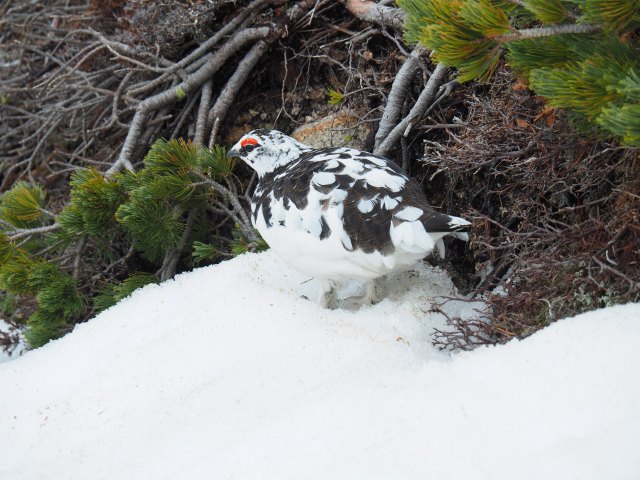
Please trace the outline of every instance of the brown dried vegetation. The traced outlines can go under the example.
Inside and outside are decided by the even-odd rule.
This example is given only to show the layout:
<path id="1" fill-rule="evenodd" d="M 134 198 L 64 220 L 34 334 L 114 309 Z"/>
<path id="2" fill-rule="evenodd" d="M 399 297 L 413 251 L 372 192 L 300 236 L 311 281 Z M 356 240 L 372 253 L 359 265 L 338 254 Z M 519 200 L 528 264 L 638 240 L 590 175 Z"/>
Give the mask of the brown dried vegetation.
<path id="1" fill-rule="evenodd" d="M 475 263 L 477 281 L 470 289 L 488 300 L 488 308 L 480 321 L 468 322 L 449 318 L 452 330 L 436 332 L 436 343 L 443 348 L 469 348 L 479 344 L 501 342 L 514 337 L 522 338 L 558 319 L 609 305 L 640 300 L 640 165 L 637 149 L 623 148 L 589 139 L 577 134 L 562 112 L 548 109 L 541 99 L 522 89 L 503 71 L 488 90 L 472 86 L 458 93 L 466 112 L 461 112 L 463 127 L 449 130 L 442 140 L 426 142 L 425 161 L 430 175 L 444 183 L 441 191 L 450 192 L 444 202 L 454 211 L 465 211 L 474 224 L 469 253 Z"/>

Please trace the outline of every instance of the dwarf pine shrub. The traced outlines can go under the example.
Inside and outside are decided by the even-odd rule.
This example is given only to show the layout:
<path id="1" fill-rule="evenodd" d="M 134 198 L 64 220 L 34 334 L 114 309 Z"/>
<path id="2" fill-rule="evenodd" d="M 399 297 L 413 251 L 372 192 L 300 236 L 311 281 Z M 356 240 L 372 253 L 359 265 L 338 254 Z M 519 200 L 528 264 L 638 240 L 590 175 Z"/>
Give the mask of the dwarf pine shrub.
<path id="1" fill-rule="evenodd" d="M 227 158 L 224 148 L 216 146 L 210 149 L 182 140 L 157 140 L 146 156 L 143 168 L 136 172 L 125 171 L 109 177 L 94 169 L 78 169 L 72 175 L 69 203 L 57 213 L 53 213 L 43 186 L 19 182 L 0 197 L 0 288 L 10 297 L 30 298 L 31 310 L 24 320 L 27 326 L 26 338 L 30 347 L 38 347 L 69 332 L 75 323 L 111 306 L 141 286 L 173 276 L 179 264 L 183 267 L 215 259 L 220 252 L 240 252 L 263 247 L 246 221 L 241 225 L 235 220 L 243 220 L 223 197 L 233 192 L 221 184 L 231 175 L 234 160 Z M 229 228 L 224 236 L 219 234 L 220 228 Z M 232 242 L 223 239 L 234 237 Z"/>
<path id="2" fill-rule="evenodd" d="M 636 30 L 640 25 L 640 0 L 527 0 L 523 1 L 485 0 L 399 0 L 398 4 L 406 11 L 406 38 L 432 49 L 434 60 L 459 69 L 458 79 L 463 82 L 474 79 L 487 80 L 495 69 L 504 49 L 510 67 L 527 82 L 532 90 L 545 98 L 552 107 L 567 108 L 579 126 L 595 130 L 603 136 L 615 137 L 625 145 L 640 146 L 640 44 Z"/>

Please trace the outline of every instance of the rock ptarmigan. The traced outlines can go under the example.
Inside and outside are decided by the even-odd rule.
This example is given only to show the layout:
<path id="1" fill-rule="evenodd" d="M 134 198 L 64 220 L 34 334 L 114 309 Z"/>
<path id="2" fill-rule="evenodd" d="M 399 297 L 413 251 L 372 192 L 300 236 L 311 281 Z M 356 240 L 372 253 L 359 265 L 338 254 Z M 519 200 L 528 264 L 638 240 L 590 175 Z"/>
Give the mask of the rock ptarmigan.
<path id="1" fill-rule="evenodd" d="M 413 265 L 442 244 L 441 237 L 451 234 L 463 240 L 467 239 L 466 231 L 470 223 L 464 219 L 436 212 L 431 208 L 419 184 L 406 176 L 394 162 L 373 154 L 350 148 L 330 148 L 314 149 L 274 130 L 253 130 L 241 138 L 228 152 L 228 156 L 240 158 L 256 171 L 259 179 L 252 200 L 252 221 L 264 239 L 280 258 L 294 268 L 319 280 L 321 287 L 318 302 L 323 307 L 335 307 L 335 288 L 348 279 L 366 280 L 369 284 L 363 302 L 375 301 L 378 294 L 375 280 L 386 274 Z"/>

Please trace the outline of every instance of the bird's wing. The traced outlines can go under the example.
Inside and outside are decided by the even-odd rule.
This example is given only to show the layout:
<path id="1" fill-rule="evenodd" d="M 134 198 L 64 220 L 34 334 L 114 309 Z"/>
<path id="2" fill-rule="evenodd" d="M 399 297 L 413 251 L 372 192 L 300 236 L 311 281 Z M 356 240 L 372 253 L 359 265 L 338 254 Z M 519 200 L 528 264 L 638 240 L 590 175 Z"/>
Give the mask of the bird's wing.
<path id="1" fill-rule="evenodd" d="M 362 250 L 366 253 L 377 251 L 384 253 L 391 252 L 395 247 L 391 234 L 391 226 L 396 227 L 402 223 L 420 221 L 428 232 L 453 232 L 462 227 L 451 222 L 453 217 L 432 211 L 419 184 L 407 177 L 395 163 L 381 157 L 357 150 L 345 148 L 317 149 L 303 153 L 300 158 L 275 171 L 261 180 L 260 187 L 254 195 L 254 202 L 259 205 L 267 223 L 285 221 L 290 228 L 295 228 L 296 222 L 291 221 L 294 214 L 300 217 L 298 227 L 318 234 L 322 239 L 322 232 L 326 232 L 326 220 L 329 216 L 329 210 L 341 219 L 343 228 L 349 240 L 344 242 L 345 248 Z M 292 205 L 296 207 L 297 214 L 291 210 Z M 254 215 L 259 211 L 254 207 Z"/>
<path id="2" fill-rule="evenodd" d="M 401 192 L 408 180 L 396 164 L 386 159 L 358 150 L 343 148 L 316 150 L 299 161 L 303 164 L 313 164 L 313 173 L 310 179 L 310 190 L 316 192 L 324 203 L 323 207 L 335 211 L 342 221 L 342 227 L 350 241 L 344 243 L 347 249 L 359 249 L 367 253 L 375 251 L 386 253 L 393 251 L 394 246 L 390 236 L 390 227 L 394 212 L 403 200 Z"/>

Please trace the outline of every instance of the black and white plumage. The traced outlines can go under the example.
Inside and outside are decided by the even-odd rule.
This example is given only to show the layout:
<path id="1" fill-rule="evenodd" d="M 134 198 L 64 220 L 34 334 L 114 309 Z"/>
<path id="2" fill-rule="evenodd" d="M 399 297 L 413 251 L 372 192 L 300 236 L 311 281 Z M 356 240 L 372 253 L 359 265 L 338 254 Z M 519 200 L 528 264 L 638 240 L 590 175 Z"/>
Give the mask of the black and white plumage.
<path id="1" fill-rule="evenodd" d="M 324 306 L 333 306 L 335 286 L 349 279 L 370 281 L 365 301 L 375 301 L 376 293 L 374 280 L 388 273 L 411 266 L 432 252 L 443 236 L 452 234 L 465 241 L 469 222 L 461 218 L 435 212 L 429 205 L 418 183 L 407 177 L 395 163 L 377 155 L 349 148 L 329 148 L 315 149 L 298 142 L 278 131 L 254 130 L 241 138 L 227 154 L 242 159 L 257 172 L 259 180 L 252 199 L 252 222 L 269 245 L 287 264 L 321 281 L 319 303 Z"/>

